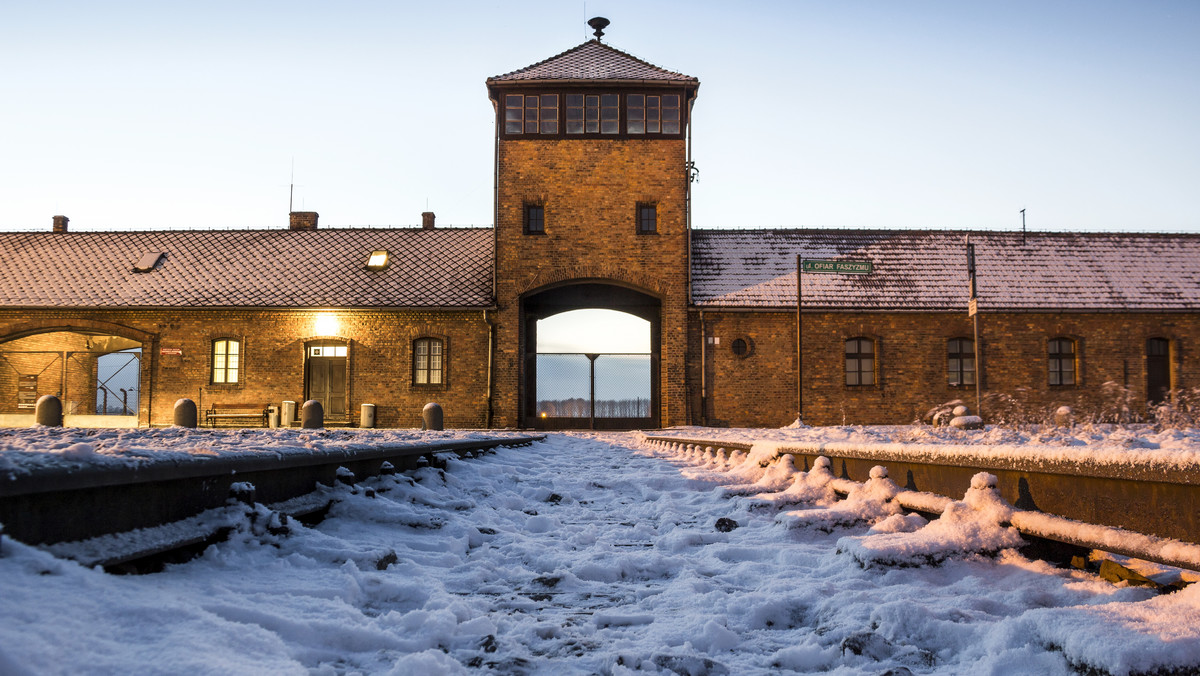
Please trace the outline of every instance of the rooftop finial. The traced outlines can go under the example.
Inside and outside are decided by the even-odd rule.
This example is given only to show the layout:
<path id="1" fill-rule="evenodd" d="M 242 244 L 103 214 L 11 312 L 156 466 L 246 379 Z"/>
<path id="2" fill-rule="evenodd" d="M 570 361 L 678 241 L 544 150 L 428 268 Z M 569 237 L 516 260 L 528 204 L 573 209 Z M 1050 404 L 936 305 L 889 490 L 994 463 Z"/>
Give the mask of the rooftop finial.
<path id="1" fill-rule="evenodd" d="M 603 30 L 610 24 L 609 20 L 603 17 L 595 17 L 587 21 L 589 26 L 595 29 L 594 34 L 599 41 L 603 34 Z"/>

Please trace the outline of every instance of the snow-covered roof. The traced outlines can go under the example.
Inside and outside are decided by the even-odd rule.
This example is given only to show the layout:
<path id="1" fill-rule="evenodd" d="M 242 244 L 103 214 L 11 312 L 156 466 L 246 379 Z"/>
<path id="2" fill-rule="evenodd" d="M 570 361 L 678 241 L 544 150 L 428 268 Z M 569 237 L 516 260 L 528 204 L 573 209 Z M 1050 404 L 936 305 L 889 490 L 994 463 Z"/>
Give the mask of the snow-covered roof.
<path id="1" fill-rule="evenodd" d="M 30 233 L 0 233 L 0 307 L 365 307 L 476 307 L 492 305 L 493 230 L 489 228 L 385 229 L 323 229 L 304 231 L 283 230 Z M 383 270 L 369 270 L 366 262 L 374 250 L 388 250 L 391 263 Z M 134 272 L 147 253 L 165 253 L 149 272 Z"/>
<path id="2" fill-rule="evenodd" d="M 557 80 L 603 80 L 689 83 L 698 83 L 697 78 L 663 69 L 594 39 L 549 58 L 518 70 L 489 78 L 487 83 Z"/>
<path id="3" fill-rule="evenodd" d="M 968 302 L 968 277 L 964 231 L 831 230 L 799 229 L 794 230 L 693 230 L 693 303 L 702 307 L 794 307 L 796 302 L 796 254 L 806 259 L 871 261 L 872 274 L 802 274 L 803 307 L 842 310 L 964 310 Z M 1029 233 L 1024 241 L 1020 232 L 970 232 L 975 249 L 979 310 L 1156 311 L 1200 311 L 1200 235 L 1136 233 Z"/>

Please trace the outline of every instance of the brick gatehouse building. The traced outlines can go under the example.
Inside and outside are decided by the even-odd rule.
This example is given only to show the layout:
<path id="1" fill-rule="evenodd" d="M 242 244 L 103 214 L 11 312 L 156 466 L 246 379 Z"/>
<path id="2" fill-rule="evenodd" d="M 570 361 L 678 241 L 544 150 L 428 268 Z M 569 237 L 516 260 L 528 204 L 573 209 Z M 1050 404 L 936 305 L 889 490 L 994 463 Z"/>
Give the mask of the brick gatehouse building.
<path id="1" fill-rule="evenodd" d="M 977 265 L 978 347 L 969 305 L 965 233 L 948 231 L 700 229 L 690 223 L 690 115 L 700 81 L 638 59 L 596 38 L 541 62 L 486 81 L 496 115 L 494 228 L 441 227 L 426 213 L 421 228 L 320 228 L 316 212 L 292 212 L 288 227 L 233 231 L 71 232 L 66 217 L 55 216 L 51 232 L 0 233 L 0 423 L 28 424 L 37 397 L 52 393 L 62 398 L 69 425 L 170 425 L 174 401 L 190 397 L 204 410 L 215 404 L 266 407 L 314 399 L 323 402 L 327 424 L 357 425 L 362 404 L 373 404 L 378 426 L 417 426 L 425 402 L 442 403 L 449 427 L 649 427 L 683 425 L 782 426 L 795 420 L 798 405 L 809 424 L 908 423 L 940 403 L 1000 392 L 1030 410 L 1100 402 L 1110 412 L 1118 398 L 1137 416 L 1179 390 L 1200 386 L 1200 237 L 1168 234 L 970 233 Z M 573 367 L 537 350 L 538 323 L 566 311 L 589 308 L 622 311 L 645 320 L 648 353 L 623 357 L 627 369 L 603 375 L 609 355 L 575 355 Z M 797 260 L 869 262 L 871 274 L 802 274 L 797 315 Z M 600 380 L 632 380 L 637 404 L 616 406 Z"/>

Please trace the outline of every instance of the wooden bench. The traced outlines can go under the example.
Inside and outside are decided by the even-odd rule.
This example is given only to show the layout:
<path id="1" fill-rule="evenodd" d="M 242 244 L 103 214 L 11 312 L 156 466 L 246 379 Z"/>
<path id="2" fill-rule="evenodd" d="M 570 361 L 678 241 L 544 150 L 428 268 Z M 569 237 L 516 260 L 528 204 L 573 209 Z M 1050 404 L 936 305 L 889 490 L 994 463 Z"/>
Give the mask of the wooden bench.
<path id="1" fill-rule="evenodd" d="M 216 427 L 219 422 L 228 421 L 231 425 L 240 426 L 250 426 L 255 425 L 268 428 L 269 422 L 269 405 L 258 403 L 213 403 L 210 409 L 205 411 L 206 421 L 210 427 Z"/>

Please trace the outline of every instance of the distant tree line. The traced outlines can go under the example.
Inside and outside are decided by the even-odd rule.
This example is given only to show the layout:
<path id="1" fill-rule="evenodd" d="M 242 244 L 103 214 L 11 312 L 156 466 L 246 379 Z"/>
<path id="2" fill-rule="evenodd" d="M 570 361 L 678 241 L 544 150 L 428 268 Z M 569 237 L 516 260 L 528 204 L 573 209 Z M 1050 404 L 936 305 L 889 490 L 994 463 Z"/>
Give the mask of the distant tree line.
<path id="1" fill-rule="evenodd" d="M 597 400 L 595 416 L 599 418 L 643 418 L 650 417 L 650 402 L 648 398 L 634 398 L 615 400 Z M 543 400 L 538 403 L 538 415 L 544 414 L 549 417 L 586 418 L 591 416 L 589 399 L 578 397 L 561 400 Z"/>

